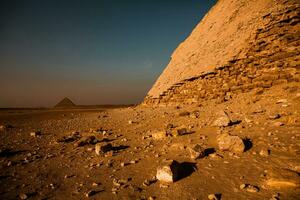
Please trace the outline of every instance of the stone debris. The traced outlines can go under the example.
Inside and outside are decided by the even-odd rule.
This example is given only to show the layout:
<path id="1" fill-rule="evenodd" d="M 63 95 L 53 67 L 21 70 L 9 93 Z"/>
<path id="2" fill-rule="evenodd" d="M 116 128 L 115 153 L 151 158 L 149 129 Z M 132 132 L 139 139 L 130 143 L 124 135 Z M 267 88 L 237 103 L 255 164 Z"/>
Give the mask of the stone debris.
<path id="1" fill-rule="evenodd" d="M 112 144 L 110 143 L 97 143 L 95 146 L 95 153 L 98 155 L 100 155 L 108 152 L 112 150 L 113 148 Z"/>
<path id="2" fill-rule="evenodd" d="M 76 141 L 80 139 L 81 137 L 79 133 L 80 132 L 72 132 L 72 134 L 67 136 L 63 136 L 63 137 L 57 140 L 57 142 L 62 142 L 67 143 Z"/>
<path id="3" fill-rule="evenodd" d="M 188 128 L 186 128 L 182 126 L 180 127 L 175 128 L 172 132 L 172 136 L 176 137 L 179 136 L 185 135 L 189 133 L 187 129 Z"/>
<path id="4" fill-rule="evenodd" d="M 231 121 L 227 113 L 223 111 L 222 111 L 219 113 L 218 114 L 219 117 L 213 122 L 212 126 L 222 127 L 226 127 L 230 125 L 231 123 Z"/>
<path id="5" fill-rule="evenodd" d="M 177 161 L 173 160 L 167 160 L 169 161 L 165 161 L 157 168 L 157 172 L 156 176 L 157 180 L 161 181 L 162 182 L 170 183 L 174 182 L 178 179 L 179 173 L 179 164 Z"/>
<path id="6" fill-rule="evenodd" d="M 189 114 L 191 113 L 187 111 L 183 111 L 179 113 L 178 112 L 178 116 L 182 117 L 187 116 L 191 115 Z"/>
<path id="7" fill-rule="evenodd" d="M 156 132 L 152 134 L 152 138 L 156 140 L 161 140 L 166 138 L 167 136 L 167 135 L 166 131 L 158 131 L 160 132 Z"/>
<path id="8" fill-rule="evenodd" d="M 30 136 L 35 137 L 36 137 L 41 135 L 41 131 L 33 131 L 35 132 L 31 132 L 30 135 Z"/>
<path id="9" fill-rule="evenodd" d="M 85 195 L 86 197 L 90 197 L 96 194 L 97 192 L 95 190 L 92 190 L 88 191 Z"/>
<path id="10" fill-rule="evenodd" d="M 189 147 L 188 150 L 189 150 L 191 159 L 197 160 L 196 159 L 205 157 L 205 149 L 198 144 L 194 145 L 193 147 Z"/>
<path id="11" fill-rule="evenodd" d="M 266 157 L 270 155 L 270 150 L 268 149 L 261 149 L 259 153 L 259 155 L 264 156 L 262 157 Z"/>
<path id="12" fill-rule="evenodd" d="M 20 192 L 19 197 L 21 200 L 25 200 L 29 198 L 28 197 L 25 193 L 21 193 Z"/>
<path id="13" fill-rule="evenodd" d="M 96 144 L 98 141 L 95 136 L 85 136 L 83 137 L 73 145 L 76 147 L 79 147 L 90 144 Z"/>
<path id="14" fill-rule="evenodd" d="M 265 181 L 265 185 L 266 187 L 277 188 L 300 188 L 300 178 L 299 173 L 296 172 L 288 169 L 279 169 L 277 168 L 267 172 L 267 180 Z"/>
<path id="15" fill-rule="evenodd" d="M 244 190 L 248 192 L 254 193 L 259 192 L 259 188 L 256 186 L 249 184 L 241 184 L 240 187 L 241 190 Z"/>
<path id="16" fill-rule="evenodd" d="M 282 122 L 275 122 L 273 125 L 276 127 L 284 126 L 284 123 Z"/>
<path id="17" fill-rule="evenodd" d="M 215 194 L 209 194 L 208 197 L 209 200 L 219 200 L 222 198 L 218 197 L 221 195 Z"/>
<path id="18" fill-rule="evenodd" d="M 243 140 L 238 136 L 232 136 L 227 133 L 220 134 L 217 138 L 219 149 L 222 151 L 229 151 L 233 153 L 239 154 L 244 152 L 245 148 L 245 146 Z"/>

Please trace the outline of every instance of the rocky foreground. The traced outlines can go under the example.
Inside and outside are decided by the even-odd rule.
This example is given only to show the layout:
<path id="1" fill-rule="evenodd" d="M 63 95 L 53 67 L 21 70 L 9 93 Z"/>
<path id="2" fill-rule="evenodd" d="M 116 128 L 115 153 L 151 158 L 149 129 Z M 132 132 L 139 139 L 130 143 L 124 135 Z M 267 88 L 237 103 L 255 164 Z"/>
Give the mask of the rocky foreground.
<path id="1" fill-rule="evenodd" d="M 192 106 L 152 107 L 139 106 L 130 108 L 87 111 L 67 110 L 61 111 L 55 110 L 18 113 L 1 111 L 0 118 L 1 126 L 0 139 L 0 199 L 200 199 L 278 199 L 297 200 L 300 195 L 300 100 L 300 87 L 292 83 L 273 87 L 267 90 L 261 89 L 233 96 L 224 102 L 208 101 L 202 104 Z"/>

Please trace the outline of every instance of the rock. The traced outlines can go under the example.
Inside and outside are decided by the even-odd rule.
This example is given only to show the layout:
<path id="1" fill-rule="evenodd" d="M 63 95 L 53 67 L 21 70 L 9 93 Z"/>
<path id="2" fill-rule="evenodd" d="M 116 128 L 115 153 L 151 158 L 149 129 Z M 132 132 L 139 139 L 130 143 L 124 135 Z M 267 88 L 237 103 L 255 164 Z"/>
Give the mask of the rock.
<path id="1" fill-rule="evenodd" d="M 100 154 L 105 153 L 111 151 L 113 147 L 111 143 L 97 143 L 95 146 L 95 151 L 97 155 L 102 155 Z"/>
<path id="2" fill-rule="evenodd" d="M 231 123 L 231 121 L 227 113 L 223 111 L 218 114 L 219 117 L 213 122 L 212 126 L 223 127 L 229 126 Z"/>
<path id="3" fill-rule="evenodd" d="M 282 116 L 280 114 L 276 113 L 277 114 L 273 114 L 269 115 L 269 119 L 275 120 L 273 119 L 278 119 Z"/>
<path id="4" fill-rule="evenodd" d="M 238 154 L 244 152 L 245 148 L 244 142 L 243 141 L 240 137 L 236 136 L 232 136 L 226 133 L 219 135 L 217 138 L 219 149 L 223 151 L 230 151 L 230 152 Z"/>
<path id="5" fill-rule="evenodd" d="M 220 199 L 219 195 L 215 194 L 209 194 L 208 197 L 209 200 L 220 200 Z"/>
<path id="6" fill-rule="evenodd" d="M 29 197 L 24 193 L 20 193 L 19 196 L 20 199 L 25 200 Z"/>
<path id="7" fill-rule="evenodd" d="M 270 152 L 270 150 L 266 149 L 261 149 L 259 153 L 261 156 L 265 157 L 269 156 Z"/>
<path id="8" fill-rule="evenodd" d="M 97 192 L 95 190 L 92 190 L 88 191 L 85 195 L 86 197 L 90 197 L 96 194 Z"/>
<path id="9" fill-rule="evenodd" d="M 6 126 L 4 125 L 0 125 L 0 131 L 2 131 L 6 129 Z"/>
<path id="10" fill-rule="evenodd" d="M 286 103 L 288 102 L 287 99 L 281 99 L 276 102 L 277 104 Z"/>
<path id="11" fill-rule="evenodd" d="M 157 169 L 157 173 L 156 176 L 157 180 L 168 183 L 174 182 L 178 179 L 179 173 L 179 164 L 177 161 L 173 160 L 163 162 Z"/>
<path id="12" fill-rule="evenodd" d="M 185 135 L 189 133 L 188 132 L 187 128 L 183 127 L 178 127 L 172 131 L 172 136 L 176 137 L 179 136 Z"/>
<path id="13" fill-rule="evenodd" d="M 35 137 L 42 135 L 41 134 L 41 132 L 39 131 L 33 131 L 35 132 L 31 132 L 30 135 L 30 136 Z"/>
<path id="14" fill-rule="evenodd" d="M 62 142 L 67 143 L 75 141 L 80 139 L 81 136 L 80 136 L 79 132 L 72 132 L 72 134 L 67 136 L 63 136 L 63 137 L 57 140 L 57 142 Z"/>
<path id="15" fill-rule="evenodd" d="M 134 121 L 130 120 L 129 119 L 128 124 L 133 124 L 133 122 Z"/>
<path id="16" fill-rule="evenodd" d="M 259 192 L 259 188 L 256 186 L 251 185 L 247 185 L 245 189 L 246 189 L 247 193 L 248 192 L 254 193 Z"/>
<path id="17" fill-rule="evenodd" d="M 267 180 L 265 181 L 265 185 L 266 187 L 277 188 L 300 188 L 300 178 L 299 173 L 296 172 L 288 169 L 280 169 L 276 168 L 271 171 L 268 172 L 267 176 Z"/>
<path id="18" fill-rule="evenodd" d="M 249 184 L 241 184 L 240 187 L 241 190 L 246 190 L 248 192 L 253 192 L 251 193 L 259 192 L 259 188 L 256 186 Z"/>
<path id="19" fill-rule="evenodd" d="M 97 138 L 96 140 L 95 136 L 84 136 L 86 137 L 82 137 L 79 141 L 74 144 L 75 147 L 78 147 L 83 146 L 89 144 L 96 144 L 97 142 Z"/>
<path id="20" fill-rule="evenodd" d="M 283 126 L 285 124 L 282 122 L 275 122 L 273 125 L 277 127 Z"/>
<path id="21" fill-rule="evenodd" d="M 189 152 L 190 152 L 191 159 L 196 159 L 205 157 L 205 149 L 203 148 L 198 144 L 194 145 L 194 146 L 189 148 Z"/>
<path id="22" fill-rule="evenodd" d="M 168 136 L 167 135 L 166 131 L 158 131 L 160 132 L 156 132 L 152 134 L 152 138 L 156 140 L 159 140 L 164 139 Z"/>
<path id="23" fill-rule="evenodd" d="M 183 111 L 179 113 L 178 112 L 178 116 L 182 117 L 187 116 L 191 115 L 189 114 L 191 113 L 187 111 Z"/>

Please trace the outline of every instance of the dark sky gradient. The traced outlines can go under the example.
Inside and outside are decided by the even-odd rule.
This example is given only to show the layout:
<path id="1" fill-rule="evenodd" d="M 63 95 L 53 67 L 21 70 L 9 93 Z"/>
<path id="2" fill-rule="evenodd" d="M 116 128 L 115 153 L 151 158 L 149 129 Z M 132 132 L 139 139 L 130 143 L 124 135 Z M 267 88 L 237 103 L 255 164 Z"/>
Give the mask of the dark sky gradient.
<path id="1" fill-rule="evenodd" d="M 116 104 L 137 103 L 141 101 L 169 61 L 172 52 L 190 33 L 195 26 L 216 1 L 211 0 L 62 0 L 0 0 L 0 107 L 52 106 L 64 97 L 69 97 L 77 104 Z"/>

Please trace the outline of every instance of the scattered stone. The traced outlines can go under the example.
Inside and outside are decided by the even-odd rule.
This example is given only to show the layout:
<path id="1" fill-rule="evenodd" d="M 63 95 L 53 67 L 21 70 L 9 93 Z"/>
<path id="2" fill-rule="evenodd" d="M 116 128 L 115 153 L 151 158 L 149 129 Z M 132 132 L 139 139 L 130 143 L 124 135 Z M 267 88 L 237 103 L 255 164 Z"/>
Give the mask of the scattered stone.
<path id="1" fill-rule="evenodd" d="M 269 114 L 269 119 L 274 120 L 274 119 L 278 119 L 282 116 L 278 113 L 270 115 Z"/>
<path id="2" fill-rule="evenodd" d="M 90 197 L 96 194 L 97 192 L 95 190 L 92 190 L 88 191 L 85 195 L 86 197 Z"/>
<path id="3" fill-rule="evenodd" d="M 64 142 L 66 143 L 73 142 L 80 139 L 81 136 L 80 136 L 79 132 L 72 132 L 72 134 L 68 136 L 64 136 L 56 141 L 59 142 Z"/>
<path id="4" fill-rule="evenodd" d="M 248 192 L 254 193 L 259 192 L 259 188 L 256 186 L 249 184 L 241 184 L 240 187 L 240 189 L 245 190 Z"/>
<path id="5" fill-rule="evenodd" d="M 209 200 L 220 200 L 220 199 L 217 194 L 209 194 L 208 197 Z"/>
<path id="6" fill-rule="evenodd" d="M 217 138 L 219 149 L 223 151 L 231 151 L 229 152 L 240 154 L 238 153 L 243 153 L 245 149 L 245 146 L 243 141 L 240 137 L 236 136 L 232 136 L 226 133 L 220 134 Z"/>
<path id="7" fill-rule="evenodd" d="M 267 175 L 267 179 L 265 183 L 265 184 L 267 187 L 276 188 L 300 188 L 300 178 L 299 173 L 296 172 L 288 169 L 273 169 L 272 171 L 268 171 Z"/>
<path id="8" fill-rule="evenodd" d="M 154 140 L 159 140 L 164 139 L 168 136 L 167 135 L 166 131 L 158 131 L 160 132 L 156 132 L 152 134 L 152 138 L 156 139 Z"/>
<path id="9" fill-rule="evenodd" d="M 277 127 L 283 126 L 285 124 L 282 122 L 275 122 L 273 125 Z"/>
<path id="10" fill-rule="evenodd" d="M 259 153 L 261 156 L 265 157 L 269 156 L 270 152 L 270 150 L 266 149 L 261 149 Z"/>
<path id="11" fill-rule="evenodd" d="M 288 102 L 287 99 L 281 99 L 276 102 L 278 104 L 283 103 L 287 103 Z"/>
<path id="12" fill-rule="evenodd" d="M 41 131 L 33 131 L 35 132 L 31 132 L 30 135 L 30 136 L 35 137 L 36 137 L 41 135 Z"/>
<path id="13" fill-rule="evenodd" d="M 20 193 L 19 196 L 19 197 L 21 200 L 25 200 L 29 197 L 24 193 Z"/>
<path id="14" fill-rule="evenodd" d="M 205 157 L 205 149 L 203 148 L 198 144 L 194 145 L 194 146 L 189 148 L 189 152 L 190 152 L 191 159 L 195 159 L 196 161 L 196 159 Z"/>
<path id="15" fill-rule="evenodd" d="M 173 160 L 169 160 L 164 162 L 157 168 L 157 172 L 156 176 L 157 180 L 164 182 L 165 182 L 169 183 L 174 182 L 178 179 L 179 171 L 179 164 L 177 161 Z"/>
<path id="16" fill-rule="evenodd" d="M 218 114 L 219 117 L 213 122 L 212 126 L 222 127 L 226 127 L 230 125 L 231 123 L 231 121 L 227 113 L 223 111 L 222 111 L 219 113 Z"/>
<path id="17" fill-rule="evenodd" d="M 182 117 L 187 116 L 191 115 L 189 114 L 191 113 L 187 111 L 183 111 L 179 113 L 178 112 L 178 116 Z"/>
<path id="18" fill-rule="evenodd" d="M 187 128 L 183 127 L 178 127 L 172 131 L 172 136 L 176 137 L 179 136 L 185 135 L 189 133 L 188 132 Z"/>
<path id="19" fill-rule="evenodd" d="M 111 143 L 97 143 L 95 146 L 95 151 L 97 155 L 101 155 L 103 152 L 103 154 L 108 152 L 112 150 L 113 147 Z"/>
<path id="20" fill-rule="evenodd" d="M 73 145 L 76 147 L 80 147 L 88 144 L 95 144 L 99 141 L 94 137 L 96 136 L 87 136 L 83 137 Z"/>

